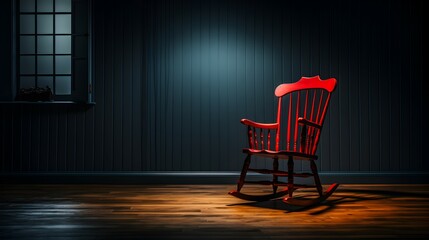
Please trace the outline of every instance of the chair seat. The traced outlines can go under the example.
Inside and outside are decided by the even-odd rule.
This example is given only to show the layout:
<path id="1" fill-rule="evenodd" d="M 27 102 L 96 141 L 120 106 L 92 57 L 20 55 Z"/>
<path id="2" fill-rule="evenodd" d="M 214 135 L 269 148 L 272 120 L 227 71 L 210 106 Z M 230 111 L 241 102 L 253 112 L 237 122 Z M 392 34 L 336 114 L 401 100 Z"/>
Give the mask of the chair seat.
<path id="1" fill-rule="evenodd" d="M 265 157 L 283 159 L 288 159 L 291 155 L 294 159 L 301 160 L 317 160 L 317 155 L 306 154 L 304 153 L 293 151 L 279 150 L 281 151 L 265 150 L 253 149 L 249 148 L 245 148 L 244 147 L 243 152 L 244 153 L 257 156 L 261 156 Z"/>

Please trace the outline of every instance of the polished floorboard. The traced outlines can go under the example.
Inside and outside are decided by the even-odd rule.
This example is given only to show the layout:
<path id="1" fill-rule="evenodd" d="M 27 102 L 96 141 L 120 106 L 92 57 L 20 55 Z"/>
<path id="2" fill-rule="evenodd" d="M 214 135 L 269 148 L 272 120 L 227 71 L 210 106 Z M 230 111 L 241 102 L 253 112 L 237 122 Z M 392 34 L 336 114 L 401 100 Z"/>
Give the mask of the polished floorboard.
<path id="1" fill-rule="evenodd" d="M 302 208 L 286 205 L 280 199 L 255 203 L 243 201 L 227 194 L 229 190 L 234 189 L 235 185 L 108 185 L 8 184 L 1 184 L 0 189 L 0 239 L 163 239 L 424 239 L 429 237 L 429 185 L 353 184 L 342 184 L 327 201 L 316 207 Z M 244 186 L 243 191 L 250 193 L 270 191 L 267 186 Z M 311 196 L 315 192 L 308 190 L 298 190 L 296 196 Z"/>

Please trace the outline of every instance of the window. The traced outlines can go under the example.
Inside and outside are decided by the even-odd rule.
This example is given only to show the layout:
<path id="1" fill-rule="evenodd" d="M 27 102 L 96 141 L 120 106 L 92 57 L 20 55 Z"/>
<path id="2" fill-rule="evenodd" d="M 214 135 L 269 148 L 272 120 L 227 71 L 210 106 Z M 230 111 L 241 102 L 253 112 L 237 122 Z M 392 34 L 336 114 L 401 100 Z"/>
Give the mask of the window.
<path id="1" fill-rule="evenodd" d="M 89 24 L 89 2 L 85 0 L 18 0 L 16 8 L 17 13 L 16 26 L 17 35 L 16 40 L 17 55 L 16 74 L 18 90 L 22 88 L 49 87 L 54 95 L 54 100 L 91 101 L 90 51 Z"/>

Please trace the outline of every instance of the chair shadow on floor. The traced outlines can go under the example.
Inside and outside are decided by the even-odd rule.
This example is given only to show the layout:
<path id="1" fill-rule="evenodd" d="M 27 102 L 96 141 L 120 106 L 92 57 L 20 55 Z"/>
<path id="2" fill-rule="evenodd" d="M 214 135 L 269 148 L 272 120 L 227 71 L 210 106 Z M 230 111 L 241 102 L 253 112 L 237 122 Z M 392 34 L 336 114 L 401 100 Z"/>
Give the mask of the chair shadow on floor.
<path id="1" fill-rule="evenodd" d="M 290 205 L 283 202 L 282 198 L 259 202 L 251 202 L 232 204 L 227 206 L 248 206 L 278 210 L 282 210 L 287 213 L 296 212 L 302 212 L 310 210 L 315 210 L 308 213 L 311 215 L 319 215 L 333 210 L 342 204 L 346 204 L 360 202 L 399 198 L 423 198 L 429 201 L 429 193 L 422 193 L 399 191 L 382 190 L 360 189 L 340 189 L 330 198 L 321 203 L 316 205 L 303 207 Z M 306 198 L 316 197 L 317 196 L 312 196 L 306 195 Z"/>

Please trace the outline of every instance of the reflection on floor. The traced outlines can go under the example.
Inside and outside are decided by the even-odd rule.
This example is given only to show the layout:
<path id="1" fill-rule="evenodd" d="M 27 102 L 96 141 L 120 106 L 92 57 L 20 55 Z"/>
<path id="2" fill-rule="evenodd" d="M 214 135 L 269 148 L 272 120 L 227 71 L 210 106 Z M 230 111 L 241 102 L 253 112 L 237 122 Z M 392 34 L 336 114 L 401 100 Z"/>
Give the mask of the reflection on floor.
<path id="1" fill-rule="evenodd" d="M 228 195 L 229 190 L 234 189 L 235 185 L 58 185 L 54 184 L 46 185 L 5 184 L 0 186 L 0 239 L 29 238 L 33 239 L 62 238 L 85 239 L 104 239 L 108 238 L 127 239 L 131 238 L 144 239 L 324 239 L 342 239 L 346 238 L 365 239 L 383 238 L 388 239 L 403 239 L 424 238 L 429 236 L 429 185 L 362 185 L 344 184 L 323 204 L 315 207 L 307 208 L 288 206 L 279 199 L 262 202 L 246 202 Z M 252 193 L 269 191 L 271 187 L 255 186 L 244 186 L 243 190 Z M 309 190 L 299 190 L 294 194 L 298 197 L 315 193 Z"/>

